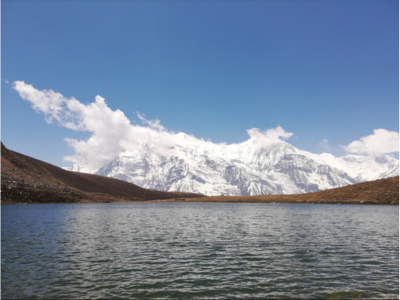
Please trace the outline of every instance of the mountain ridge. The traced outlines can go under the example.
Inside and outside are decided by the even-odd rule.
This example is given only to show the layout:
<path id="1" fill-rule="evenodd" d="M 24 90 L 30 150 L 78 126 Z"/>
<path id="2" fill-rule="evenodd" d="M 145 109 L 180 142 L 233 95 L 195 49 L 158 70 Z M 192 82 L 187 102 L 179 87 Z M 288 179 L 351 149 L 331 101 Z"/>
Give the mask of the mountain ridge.
<path id="1" fill-rule="evenodd" d="M 269 194 L 295 194 L 313 192 L 383 178 L 399 175 L 399 161 L 388 155 L 374 157 L 351 155 L 336 157 L 330 154 L 315 154 L 300 150 L 285 142 L 281 141 L 256 150 L 253 144 L 245 142 L 239 145 L 227 145 L 224 152 L 214 148 L 204 149 L 176 146 L 174 154 L 169 157 L 153 153 L 149 153 L 144 155 L 130 152 L 123 153 L 98 170 L 95 174 L 127 181 L 143 187 L 165 191 L 176 190 L 182 192 L 202 193 L 208 195 L 222 195 L 239 196 Z"/>
<path id="2" fill-rule="evenodd" d="M 399 204 L 399 176 L 351 185 L 312 193 L 288 195 L 235 196 L 203 197 L 205 195 L 185 193 L 156 191 L 145 189 L 133 184 L 112 178 L 108 178 L 96 175 L 67 171 L 47 163 L 13 151 L 8 149 L 2 143 L 1 152 L 1 204 L 31 203 L 95 203 L 122 202 L 126 203 L 143 202 L 169 202 L 173 201 L 198 202 L 238 202 L 283 203 L 317 203 L 340 204 Z"/>

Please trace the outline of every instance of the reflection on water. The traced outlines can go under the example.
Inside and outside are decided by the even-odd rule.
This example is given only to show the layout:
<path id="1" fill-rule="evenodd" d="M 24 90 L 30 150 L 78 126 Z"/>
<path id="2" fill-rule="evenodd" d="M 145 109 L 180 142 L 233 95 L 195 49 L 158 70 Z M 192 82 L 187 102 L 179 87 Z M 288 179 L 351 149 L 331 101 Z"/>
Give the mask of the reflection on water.
<path id="1" fill-rule="evenodd" d="M 399 225 L 398 206 L 290 204 L 178 203 L 138 203 L 129 204 L 2 205 L 2 297 L 17 298 L 25 297 L 104 298 L 114 297 L 137 298 L 221 297 L 316 298 L 399 297 Z"/>

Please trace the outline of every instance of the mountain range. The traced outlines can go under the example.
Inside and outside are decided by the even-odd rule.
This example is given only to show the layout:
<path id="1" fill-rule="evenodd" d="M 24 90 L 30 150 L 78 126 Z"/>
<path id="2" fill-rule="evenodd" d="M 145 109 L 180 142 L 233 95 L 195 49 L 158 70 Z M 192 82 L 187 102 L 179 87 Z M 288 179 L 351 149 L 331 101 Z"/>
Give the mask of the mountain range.
<path id="1" fill-rule="evenodd" d="M 319 191 L 388 177 L 399 176 L 399 161 L 389 155 L 372 156 L 350 155 L 336 157 L 329 153 L 315 154 L 300 150 L 284 141 L 277 142 L 261 148 L 257 147 L 249 140 L 240 144 L 227 145 L 223 147 L 203 147 L 175 145 L 173 155 L 165 156 L 150 150 L 145 153 L 124 152 L 99 169 L 95 174 L 127 181 L 148 189 L 197 193 L 212 196 L 221 195 L 238 196 L 272 194 L 276 195 L 285 194 L 299 194 Z M 85 172 L 85 166 L 75 165 L 71 170 Z"/>
<path id="2" fill-rule="evenodd" d="M 112 178 L 108 178 L 101 176 L 76 172 L 70 172 L 58 167 L 36 159 L 8 149 L 1 142 L 1 204 L 30 203 L 84 203 L 125 202 L 144 201 L 162 199 L 180 198 L 203 197 L 204 195 L 199 194 L 156 191 L 142 188 L 134 184 Z"/>

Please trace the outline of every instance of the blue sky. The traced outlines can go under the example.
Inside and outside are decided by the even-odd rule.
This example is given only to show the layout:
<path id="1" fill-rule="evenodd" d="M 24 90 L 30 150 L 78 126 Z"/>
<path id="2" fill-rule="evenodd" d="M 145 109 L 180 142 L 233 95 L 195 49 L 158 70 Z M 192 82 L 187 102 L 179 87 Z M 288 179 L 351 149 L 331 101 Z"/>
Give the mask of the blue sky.
<path id="1" fill-rule="evenodd" d="M 142 124 L 136 112 L 144 113 L 147 120 L 159 119 L 164 127 L 171 131 L 184 133 L 215 142 L 240 143 L 248 139 L 247 129 L 258 128 L 262 131 L 279 126 L 294 135 L 287 142 L 298 148 L 315 153 L 329 151 L 338 156 L 347 154 L 341 147 L 368 135 L 378 128 L 399 132 L 399 1 L 11 1 L 3 0 L 1 4 L 2 28 L 1 64 L 2 68 L 2 121 L 1 139 L 8 148 L 60 166 L 69 164 L 62 161 L 63 157 L 74 153 L 63 138 L 86 140 L 91 136 L 90 132 L 72 130 L 55 122 L 48 124 L 42 113 L 35 112 L 28 101 L 23 100 L 18 92 L 12 88 L 15 81 L 23 81 L 38 90 L 53 90 L 68 98 L 73 97 L 85 104 L 93 103 L 97 95 L 103 97 L 111 110 L 121 110 L 132 124 Z"/>

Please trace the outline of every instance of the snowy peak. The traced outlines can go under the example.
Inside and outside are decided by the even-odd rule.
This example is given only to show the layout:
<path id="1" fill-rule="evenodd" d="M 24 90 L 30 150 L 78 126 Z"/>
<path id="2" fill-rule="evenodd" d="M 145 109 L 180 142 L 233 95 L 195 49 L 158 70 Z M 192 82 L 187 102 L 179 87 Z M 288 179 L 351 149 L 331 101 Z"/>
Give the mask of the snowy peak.
<path id="1" fill-rule="evenodd" d="M 300 150 L 285 142 L 278 142 L 260 149 L 255 148 L 250 141 L 241 144 L 224 146 L 223 151 L 219 148 L 191 147 L 175 146 L 174 154 L 168 157 L 151 153 L 143 155 L 128 152 L 120 155 L 111 162 L 100 169 L 96 174 L 125 180 L 146 188 L 167 191 L 193 192 L 209 195 L 247 195 L 270 194 L 292 194 L 313 192 L 330 188 L 339 187 L 364 181 L 399 175 L 399 164 L 397 160 L 387 155 L 379 157 L 371 157 L 350 155 L 338 158 L 330 154 L 314 154 Z M 182 139 L 191 139 L 192 137 L 182 135 Z"/>

